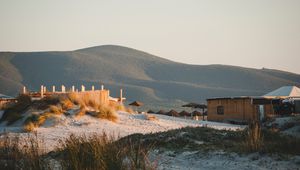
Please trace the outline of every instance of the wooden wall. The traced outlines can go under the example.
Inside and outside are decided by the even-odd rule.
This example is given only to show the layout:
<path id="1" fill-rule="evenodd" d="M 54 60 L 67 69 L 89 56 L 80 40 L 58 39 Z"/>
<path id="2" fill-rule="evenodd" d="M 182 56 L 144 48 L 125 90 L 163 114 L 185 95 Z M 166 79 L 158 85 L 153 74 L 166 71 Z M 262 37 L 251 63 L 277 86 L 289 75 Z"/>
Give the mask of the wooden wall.
<path id="1" fill-rule="evenodd" d="M 251 120 L 258 120 L 259 118 L 259 112 L 258 105 L 255 105 L 251 104 L 251 98 L 237 98 L 233 99 L 227 98 L 229 99 L 223 98 L 225 99 L 211 99 L 207 101 L 207 105 L 208 109 L 207 113 L 208 113 L 207 119 L 211 121 L 223 121 L 234 120 L 243 121 L 245 122 Z M 265 117 L 269 116 L 274 114 L 273 106 L 270 104 L 265 104 L 267 105 L 263 105 Z M 217 107 L 219 106 L 223 106 L 224 108 L 224 114 L 222 115 L 218 114 L 217 111 Z"/>
<path id="2" fill-rule="evenodd" d="M 208 100 L 208 115 L 207 119 L 211 121 L 226 121 L 231 120 L 246 121 L 250 120 L 257 119 L 258 113 L 257 115 L 257 110 L 256 106 L 251 104 L 251 99 L 249 98 L 239 98 L 235 99 L 216 99 Z M 224 108 L 224 114 L 222 115 L 217 113 L 217 107 L 219 106 L 223 106 Z"/>
<path id="3" fill-rule="evenodd" d="M 101 104 L 105 104 L 104 105 L 109 103 L 109 90 L 96 90 L 94 91 L 75 92 L 72 93 L 74 93 L 78 94 L 77 95 L 82 97 L 83 98 L 88 97 L 90 99 L 95 99 L 96 102 Z"/>

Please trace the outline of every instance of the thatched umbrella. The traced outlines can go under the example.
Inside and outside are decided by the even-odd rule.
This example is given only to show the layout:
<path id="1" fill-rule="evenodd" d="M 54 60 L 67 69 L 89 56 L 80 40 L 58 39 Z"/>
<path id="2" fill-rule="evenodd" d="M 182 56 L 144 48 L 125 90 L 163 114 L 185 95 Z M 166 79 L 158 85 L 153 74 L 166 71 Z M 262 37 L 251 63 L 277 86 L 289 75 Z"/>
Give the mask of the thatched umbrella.
<path id="1" fill-rule="evenodd" d="M 188 116 L 192 115 L 188 112 L 184 110 L 180 112 L 179 115 L 182 116 Z"/>
<path id="2" fill-rule="evenodd" d="M 203 109 L 207 108 L 207 105 L 203 104 L 193 103 L 187 103 L 189 104 L 182 105 L 182 107 L 186 107 L 197 108 Z"/>
<path id="3" fill-rule="evenodd" d="M 179 113 L 178 112 L 174 110 L 170 110 L 167 114 L 169 116 L 179 117 Z"/>
<path id="4" fill-rule="evenodd" d="M 189 107 L 197 109 L 197 108 L 202 109 L 202 113 L 204 113 L 204 111 L 207 107 L 207 105 L 203 104 L 193 103 L 189 103 L 181 106 L 184 107 Z M 202 114 L 203 118 L 204 121 L 204 114 Z"/>
<path id="5" fill-rule="evenodd" d="M 147 113 L 156 113 L 154 111 L 150 109 L 150 110 L 147 111 Z"/>
<path id="6" fill-rule="evenodd" d="M 129 104 L 131 106 L 135 106 L 136 108 L 136 110 L 137 112 L 137 108 L 143 105 L 143 103 L 138 101 L 135 101 Z"/>
<path id="7" fill-rule="evenodd" d="M 160 111 L 156 112 L 156 114 L 162 114 L 163 115 L 167 113 L 163 110 L 158 110 Z"/>
<path id="8" fill-rule="evenodd" d="M 201 116 L 202 114 L 202 113 L 196 110 L 192 112 L 192 115 L 195 116 Z"/>

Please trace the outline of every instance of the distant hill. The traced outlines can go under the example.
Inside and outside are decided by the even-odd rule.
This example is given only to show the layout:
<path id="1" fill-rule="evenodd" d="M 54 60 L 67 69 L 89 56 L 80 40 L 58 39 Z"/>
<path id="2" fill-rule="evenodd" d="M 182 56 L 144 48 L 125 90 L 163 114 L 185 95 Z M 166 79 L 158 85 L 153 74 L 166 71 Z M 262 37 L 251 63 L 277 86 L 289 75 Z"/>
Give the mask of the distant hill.
<path id="1" fill-rule="evenodd" d="M 38 90 L 41 84 L 47 85 L 49 87 L 53 85 L 59 86 L 63 84 L 67 86 L 75 85 L 78 87 L 82 84 L 86 85 L 88 90 L 94 84 L 98 89 L 101 83 L 111 90 L 113 95 L 118 95 L 118 88 L 123 88 L 126 96 L 129 101 L 136 100 L 140 100 L 146 103 L 160 105 L 188 102 L 190 101 L 199 102 L 204 102 L 206 98 L 213 97 L 251 95 L 261 95 L 284 85 L 293 85 L 300 86 L 300 75 L 283 71 L 267 69 L 256 69 L 222 65 L 191 65 L 179 63 L 168 60 L 140 51 L 126 47 L 110 45 L 105 45 L 72 51 L 58 52 L 0 52 L 0 93 L 11 95 L 16 95 L 24 84 L 31 90 Z"/>

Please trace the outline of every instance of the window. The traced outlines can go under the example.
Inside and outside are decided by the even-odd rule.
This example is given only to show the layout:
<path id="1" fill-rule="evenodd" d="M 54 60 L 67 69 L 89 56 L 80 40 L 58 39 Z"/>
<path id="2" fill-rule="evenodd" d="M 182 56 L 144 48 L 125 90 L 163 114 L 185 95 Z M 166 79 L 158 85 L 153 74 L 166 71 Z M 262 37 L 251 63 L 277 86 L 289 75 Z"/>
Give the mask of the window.
<path id="1" fill-rule="evenodd" d="M 222 115 L 224 115 L 224 106 L 217 106 L 217 114 Z"/>

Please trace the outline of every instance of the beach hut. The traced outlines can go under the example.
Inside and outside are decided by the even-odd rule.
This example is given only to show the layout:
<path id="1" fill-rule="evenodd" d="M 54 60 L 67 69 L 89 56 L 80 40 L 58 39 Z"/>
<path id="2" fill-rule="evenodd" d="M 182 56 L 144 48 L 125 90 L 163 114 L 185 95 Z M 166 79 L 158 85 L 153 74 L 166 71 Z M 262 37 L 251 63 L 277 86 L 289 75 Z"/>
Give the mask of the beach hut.
<path id="1" fill-rule="evenodd" d="M 285 86 L 281 87 L 275 90 L 264 95 L 263 96 L 267 98 L 300 98 L 300 89 L 298 87 L 294 86 Z"/>
<path id="2" fill-rule="evenodd" d="M 183 117 L 187 117 L 192 115 L 188 112 L 184 110 L 180 112 L 179 115 Z"/>
<path id="3" fill-rule="evenodd" d="M 150 110 L 147 111 L 147 113 L 156 113 L 154 111 L 150 109 Z"/>
<path id="4" fill-rule="evenodd" d="M 166 113 L 166 111 L 162 110 L 158 110 L 160 111 L 156 112 L 156 114 L 160 114 L 165 115 Z"/>
<path id="5" fill-rule="evenodd" d="M 176 111 L 172 109 L 173 110 L 171 110 L 166 114 L 169 116 L 179 117 L 179 113 Z"/>
<path id="6" fill-rule="evenodd" d="M 188 107 L 196 109 L 201 109 L 203 114 L 205 111 L 206 108 L 207 110 L 207 105 L 203 104 L 193 103 L 189 103 L 181 106 L 184 107 Z M 204 114 L 201 115 L 203 115 L 203 119 L 201 120 L 204 120 Z M 192 115 L 193 117 L 193 114 Z"/>
<path id="7" fill-rule="evenodd" d="M 131 103 L 128 105 L 136 107 L 136 111 L 138 111 L 137 108 L 143 105 L 143 103 L 139 101 L 135 101 Z"/>

